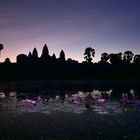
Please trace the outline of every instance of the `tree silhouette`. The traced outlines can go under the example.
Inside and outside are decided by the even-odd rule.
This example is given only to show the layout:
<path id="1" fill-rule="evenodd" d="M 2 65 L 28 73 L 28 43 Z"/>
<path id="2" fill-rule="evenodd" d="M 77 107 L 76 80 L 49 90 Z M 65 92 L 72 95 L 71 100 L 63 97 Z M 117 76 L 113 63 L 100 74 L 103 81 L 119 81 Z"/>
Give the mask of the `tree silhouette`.
<path id="1" fill-rule="evenodd" d="M 122 62 L 122 53 L 121 52 L 117 54 L 113 54 L 113 53 L 109 55 L 110 63 L 113 64 L 121 64 Z"/>
<path id="2" fill-rule="evenodd" d="M 92 62 L 92 56 L 93 58 L 95 54 L 95 50 L 93 48 L 89 47 L 85 49 L 84 56 L 85 54 L 84 60 L 85 58 L 87 62 L 90 63 Z"/>
<path id="3" fill-rule="evenodd" d="M 11 64 L 11 62 L 9 58 L 6 58 L 4 62 L 6 64 Z"/>
<path id="4" fill-rule="evenodd" d="M 3 44 L 0 44 L 0 57 L 1 55 L 1 50 L 5 49 L 4 48 Z"/>
<path id="5" fill-rule="evenodd" d="M 107 62 L 109 59 L 109 54 L 105 52 L 106 53 L 102 53 L 101 55 L 101 59 L 100 63 L 107 63 Z"/>
<path id="6" fill-rule="evenodd" d="M 65 61 L 65 54 L 63 50 L 61 50 L 59 58 L 61 61 Z"/>
<path id="7" fill-rule="evenodd" d="M 138 54 L 134 56 L 134 61 L 132 61 L 136 64 L 140 64 L 140 54 Z"/>
<path id="8" fill-rule="evenodd" d="M 133 59 L 134 53 L 133 55 L 132 51 L 125 51 L 123 55 L 123 59 L 125 63 L 131 63 Z"/>

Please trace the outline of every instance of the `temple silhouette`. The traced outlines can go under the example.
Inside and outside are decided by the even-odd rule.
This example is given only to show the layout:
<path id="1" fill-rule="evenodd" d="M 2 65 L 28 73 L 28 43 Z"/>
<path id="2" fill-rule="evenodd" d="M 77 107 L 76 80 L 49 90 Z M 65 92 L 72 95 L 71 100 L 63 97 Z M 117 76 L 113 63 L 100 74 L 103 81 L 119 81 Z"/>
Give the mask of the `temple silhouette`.
<path id="1" fill-rule="evenodd" d="M 95 55 L 95 51 L 92 47 L 87 47 L 83 53 L 85 61 L 81 63 L 71 58 L 66 58 L 65 53 L 62 49 L 58 58 L 57 58 L 55 54 L 50 55 L 49 52 L 47 45 L 45 44 L 42 50 L 42 54 L 39 58 L 37 50 L 35 47 L 28 55 L 24 54 L 19 54 L 16 59 L 16 63 L 11 63 L 10 59 L 6 58 L 4 62 L 0 64 L 0 73 L 1 81 L 6 80 L 36 80 L 57 79 L 100 79 L 104 80 L 109 79 L 107 80 L 114 79 L 122 79 L 126 80 L 129 79 L 133 79 L 135 80 L 140 79 L 140 73 L 139 75 L 140 67 L 140 54 L 138 54 L 134 55 L 132 51 L 125 51 L 124 53 L 118 52 L 120 53 L 113 53 L 109 54 L 105 52 L 101 54 L 101 58 L 99 62 L 93 63 L 92 61 Z M 1 48 L 3 48 L 2 44 L 1 43 Z"/>
<path id="2" fill-rule="evenodd" d="M 62 50 L 61 50 L 59 58 L 56 58 L 56 54 L 55 56 L 54 52 L 52 56 L 49 55 L 49 51 L 47 45 L 45 44 L 43 48 L 42 53 L 40 57 L 39 58 L 37 50 L 35 47 L 31 53 L 30 51 L 28 55 L 24 54 L 21 54 L 17 56 L 17 63 L 20 64 L 47 64 L 62 63 L 66 63 L 64 62 L 73 63 L 78 63 L 78 61 L 73 60 L 70 58 L 67 60 L 66 60 L 64 51 Z"/>

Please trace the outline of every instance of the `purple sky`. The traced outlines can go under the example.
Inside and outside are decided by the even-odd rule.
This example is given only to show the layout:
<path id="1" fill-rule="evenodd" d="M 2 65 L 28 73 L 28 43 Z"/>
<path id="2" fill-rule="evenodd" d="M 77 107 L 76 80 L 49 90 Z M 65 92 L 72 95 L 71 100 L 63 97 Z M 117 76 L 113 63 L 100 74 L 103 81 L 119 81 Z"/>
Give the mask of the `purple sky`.
<path id="1" fill-rule="evenodd" d="M 95 56 L 94 61 L 98 61 L 100 58 L 100 54 L 104 52 L 112 53 L 123 52 L 127 50 L 132 50 L 135 54 L 140 53 L 140 0 L 0 0 L 0 43 L 4 44 L 5 48 L 2 52 L 1 61 L 3 61 L 8 56 L 12 61 L 16 61 L 16 55 L 23 53 L 27 54 L 35 47 L 37 48 L 40 56 L 43 47 L 45 43 L 47 44 L 51 54 L 54 52 L 58 58 L 61 49 L 64 50 L 67 58 L 70 57 L 79 61 L 83 61 L 83 54 L 86 47 L 91 47 L 95 49 Z"/>

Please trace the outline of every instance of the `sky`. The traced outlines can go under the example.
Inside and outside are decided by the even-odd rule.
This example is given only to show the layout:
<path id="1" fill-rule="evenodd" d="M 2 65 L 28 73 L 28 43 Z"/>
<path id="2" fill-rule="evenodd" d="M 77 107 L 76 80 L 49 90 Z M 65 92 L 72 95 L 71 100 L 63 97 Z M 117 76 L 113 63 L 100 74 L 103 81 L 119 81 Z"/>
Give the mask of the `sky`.
<path id="1" fill-rule="evenodd" d="M 95 49 L 95 58 L 92 60 L 95 62 L 99 61 L 101 53 L 107 52 L 108 53 L 116 53 L 120 52 L 124 53 L 124 51 L 131 50 L 135 54 L 140 54 L 140 0 L 0 0 L 0 43 L 4 44 L 4 48 L 1 52 L 0 60 L 1 62 L 5 60 L 8 56 L 12 62 L 16 62 L 16 56 L 19 54 L 28 54 L 28 52 L 33 50 L 34 47 L 36 47 L 40 57 L 44 44 L 46 43 L 49 49 L 50 55 L 54 52 L 58 58 L 59 54 L 62 49 L 63 49 L 66 55 L 66 58 L 72 58 L 80 62 L 84 60 L 84 51 L 86 47 L 91 47 Z"/>

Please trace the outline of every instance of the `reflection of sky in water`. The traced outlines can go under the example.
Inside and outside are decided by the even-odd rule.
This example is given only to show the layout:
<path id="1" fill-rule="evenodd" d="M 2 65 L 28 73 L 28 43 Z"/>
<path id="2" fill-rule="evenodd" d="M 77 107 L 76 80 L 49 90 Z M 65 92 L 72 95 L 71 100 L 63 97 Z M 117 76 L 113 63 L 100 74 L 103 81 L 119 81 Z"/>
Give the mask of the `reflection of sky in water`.
<path id="1" fill-rule="evenodd" d="M 24 95 L 20 96 L 15 92 L 11 92 L 7 95 L 6 96 L 4 92 L 0 92 L 0 104 L 3 109 L 7 109 L 11 111 L 21 113 L 38 112 L 47 114 L 51 114 L 54 112 L 58 112 L 77 113 L 75 114 L 83 113 L 88 111 L 95 112 L 101 114 L 108 114 L 121 113 L 126 112 L 139 111 L 138 105 L 139 106 L 140 104 L 139 99 L 138 101 L 135 97 L 135 92 L 132 88 L 128 93 L 122 93 L 122 96 L 118 99 L 116 99 L 112 98 L 113 90 L 111 89 L 107 91 L 92 90 L 94 91 L 88 92 L 84 92 L 80 91 L 75 93 L 69 94 L 65 94 L 62 96 L 58 95 L 47 97 L 38 96 L 34 98 L 29 97 L 31 98 L 24 97 Z"/>
<path id="2" fill-rule="evenodd" d="M 33 90 L 33 92 L 26 92 L 13 90 L 13 92 L 6 91 L 0 91 L 0 140 L 13 140 L 18 139 L 39 140 L 60 139 L 71 140 L 80 139 L 109 140 L 140 140 L 140 99 L 138 93 L 139 93 L 139 89 L 119 90 L 114 89 L 107 90 L 95 90 L 85 91 L 49 90 L 45 91 L 43 88 L 41 92 Z"/>

